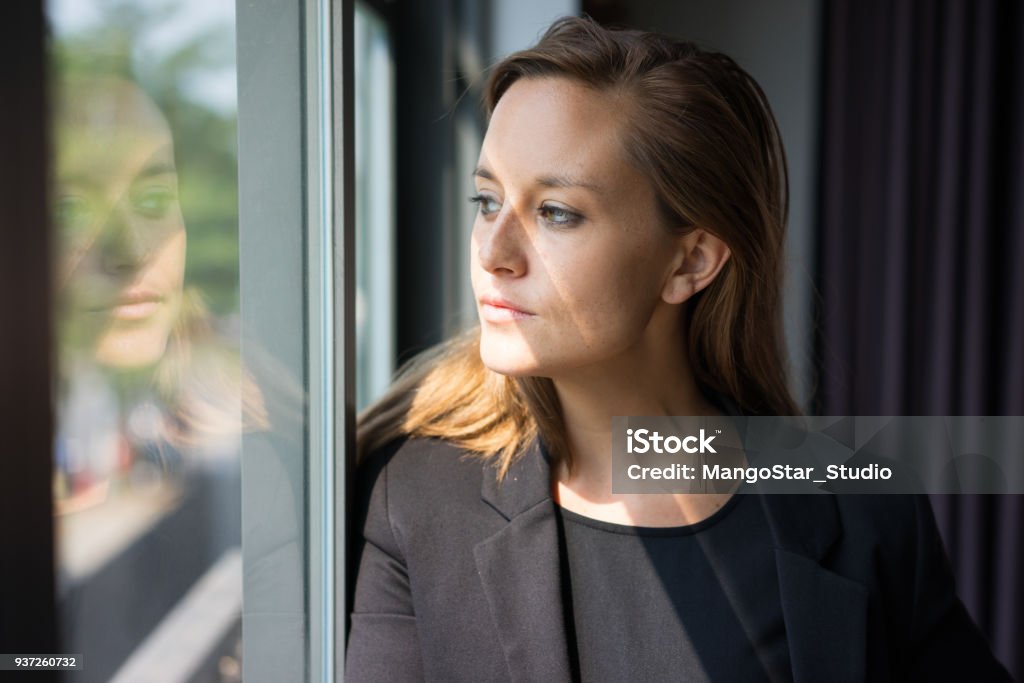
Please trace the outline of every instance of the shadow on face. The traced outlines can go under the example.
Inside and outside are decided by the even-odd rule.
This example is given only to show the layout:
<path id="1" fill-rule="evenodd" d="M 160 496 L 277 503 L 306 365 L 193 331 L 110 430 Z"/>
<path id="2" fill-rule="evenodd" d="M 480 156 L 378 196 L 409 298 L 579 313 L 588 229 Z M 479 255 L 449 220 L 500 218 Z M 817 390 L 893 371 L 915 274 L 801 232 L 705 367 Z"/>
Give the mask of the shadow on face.
<path id="1" fill-rule="evenodd" d="M 574 369 L 635 362 L 654 344 L 678 333 L 678 307 L 669 307 L 662 298 L 679 260 L 680 240 L 665 225 L 650 181 L 627 160 L 620 143 L 624 116 L 612 93 L 593 90 L 564 77 L 525 78 L 513 84 L 495 107 L 484 142 L 475 179 L 480 209 L 474 224 L 471 269 L 481 322 L 481 355 L 486 366 L 502 374 L 555 376 Z"/>

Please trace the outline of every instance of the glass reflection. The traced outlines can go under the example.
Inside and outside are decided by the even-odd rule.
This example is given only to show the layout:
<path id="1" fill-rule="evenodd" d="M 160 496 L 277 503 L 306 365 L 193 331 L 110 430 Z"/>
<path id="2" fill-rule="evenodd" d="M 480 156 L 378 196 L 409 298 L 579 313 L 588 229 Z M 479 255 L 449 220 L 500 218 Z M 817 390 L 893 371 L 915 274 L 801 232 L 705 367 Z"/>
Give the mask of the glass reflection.
<path id="1" fill-rule="evenodd" d="M 113 480 L 155 481 L 172 469 L 158 448 L 169 430 L 163 412 L 144 396 L 149 384 L 131 371 L 153 371 L 167 353 L 169 340 L 182 312 L 186 235 L 180 204 L 170 128 L 161 112 L 135 83 L 110 77 L 67 82 L 61 89 L 55 120 L 57 131 L 55 213 L 62 250 L 58 265 L 58 318 L 61 330 L 61 363 L 66 369 L 58 477 L 58 512 L 73 511 L 104 500 Z M 123 403 L 137 403 L 136 409 L 120 415 Z"/>
<path id="2" fill-rule="evenodd" d="M 234 92 L 219 95 L 222 108 L 187 91 L 206 74 L 225 71 L 210 46 L 230 46 L 231 25 L 210 26 L 197 19 L 178 36 L 179 49 L 156 59 L 141 50 L 156 29 L 174 24 L 175 5 L 153 9 L 140 2 L 99 2 L 90 25 L 69 32 L 63 22 L 81 14 L 83 4 L 61 3 L 52 9 L 55 87 L 52 94 L 53 216 L 57 231 L 56 325 L 58 332 L 57 420 L 55 493 L 58 535 L 59 596 L 64 650 L 83 653 L 87 666 L 68 679 L 78 681 L 132 680 L 156 651 L 167 680 L 191 680 L 197 671 L 220 670 L 212 680 L 237 680 L 240 601 L 240 444 L 242 431 L 266 426 L 262 397 L 240 361 L 237 349 L 238 272 Z M 210 612 L 200 615 L 210 633 L 205 643 L 188 642 L 168 626 L 171 614 L 202 586 L 217 586 L 215 595 L 203 595 L 198 605 L 222 604 L 221 627 L 209 631 Z"/>
<path id="3" fill-rule="evenodd" d="M 59 466 L 59 511 L 66 512 L 103 499 L 110 486 L 145 485 L 161 478 L 173 481 L 183 446 L 206 455 L 236 452 L 241 425 L 240 389 L 244 382 L 236 355 L 213 333 L 210 316 L 196 287 L 185 288 L 186 231 L 180 203 L 172 133 L 164 115 L 137 84 L 116 77 L 68 81 L 61 90 L 56 119 L 57 125 L 55 215 L 61 233 L 58 291 L 64 413 Z M 110 406 L 117 406 L 117 415 L 107 415 Z"/>
<path id="4" fill-rule="evenodd" d="M 186 233 L 180 205 L 171 131 L 161 112 L 135 84 L 112 78 L 74 83 L 66 87 L 58 121 L 56 217 L 66 250 L 61 265 L 59 291 L 65 295 L 61 318 L 79 327 L 70 333 L 101 366 L 124 369 L 151 366 L 164 355 L 171 332 L 181 312 L 185 259 Z"/>

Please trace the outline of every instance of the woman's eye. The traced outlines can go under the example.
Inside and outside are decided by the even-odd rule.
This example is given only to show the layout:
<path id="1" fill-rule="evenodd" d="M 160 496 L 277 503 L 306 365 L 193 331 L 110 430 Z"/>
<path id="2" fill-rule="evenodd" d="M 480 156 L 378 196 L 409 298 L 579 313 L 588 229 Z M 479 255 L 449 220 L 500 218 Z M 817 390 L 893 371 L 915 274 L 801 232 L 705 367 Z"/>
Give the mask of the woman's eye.
<path id="1" fill-rule="evenodd" d="M 579 214 L 564 208 L 552 205 L 542 205 L 538 211 L 543 220 L 552 225 L 565 227 L 576 225 L 582 220 L 582 216 Z"/>
<path id="2" fill-rule="evenodd" d="M 76 233 L 88 228 L 93 216 L 93 208 L 88 200 L 80 196 L 67 194 L 60 197 L 57 201 L 55 209 L 55 220 L 60 227 L 71 233 Z"/>
<path id="3" fill-rule="evenodd" d="M 146 189 L 133 196 L 132 203 L 134 210 L 145 217 L 154 219 L 164 217 L 173 203 L 176 199 L 175 194 L 170 189 L 159 187 Z"/>
<path id="4" fill-rule="evenodd" d="M 492 197 L 485 195 L 478 194 L 469 198 L 469 201 L 478 205 L 480 214 L 486 216 L 491 215 L 500 211 L 501 206 L 499 202 Z"/>

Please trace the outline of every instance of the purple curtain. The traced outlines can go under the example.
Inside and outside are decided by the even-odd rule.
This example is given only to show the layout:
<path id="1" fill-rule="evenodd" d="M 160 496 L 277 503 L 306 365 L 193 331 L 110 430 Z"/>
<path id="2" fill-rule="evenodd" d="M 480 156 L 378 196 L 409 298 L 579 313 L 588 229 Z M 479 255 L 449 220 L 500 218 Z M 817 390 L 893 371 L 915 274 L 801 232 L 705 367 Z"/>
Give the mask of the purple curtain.
<path id="1" fill-rule="evenodd" d="M 990 0 L 836 0 L 825 4 L 819 251 L 820 325 L 816 347 L 820 372 L 817 412 L 828 415 L 1024 415 L 1024 2 Z M 958 579 L 958 590 L 999 657 L 1017 679 L 1024 679 L 1024 496 L 933 496 L 931 499 Z"/>

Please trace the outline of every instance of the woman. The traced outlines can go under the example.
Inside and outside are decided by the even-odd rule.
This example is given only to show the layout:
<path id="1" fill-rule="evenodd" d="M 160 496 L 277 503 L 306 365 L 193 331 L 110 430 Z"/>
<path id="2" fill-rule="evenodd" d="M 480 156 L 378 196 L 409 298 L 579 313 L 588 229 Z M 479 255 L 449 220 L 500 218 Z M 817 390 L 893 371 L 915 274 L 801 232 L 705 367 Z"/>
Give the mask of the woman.
<path id="1" fill-rule="evenodd" d="M 494 67 L 485 91 L 489 125 L 475 174 L 477 215 L 472 238 L 472 277 L 481 326 L 414 363 L 361 422 L 360 543 L 346 680 L 708 680 L 745 681 L 1008 680 L 959 602 L 926 500 L 901 497 L 613 494 L 611 487 L 611 417 L 617 415 L 786 415 L 798 412 L 786 385 L 779 320 L 787 173 L 777 128 L 760 87 L 728 57 L 649 33 L 607 30 L 584 18 L 557 21 L 534 48 L 510 56 Z"/>

